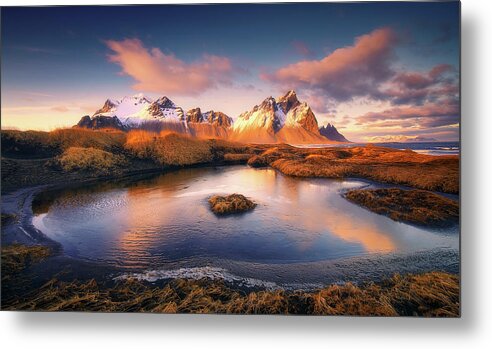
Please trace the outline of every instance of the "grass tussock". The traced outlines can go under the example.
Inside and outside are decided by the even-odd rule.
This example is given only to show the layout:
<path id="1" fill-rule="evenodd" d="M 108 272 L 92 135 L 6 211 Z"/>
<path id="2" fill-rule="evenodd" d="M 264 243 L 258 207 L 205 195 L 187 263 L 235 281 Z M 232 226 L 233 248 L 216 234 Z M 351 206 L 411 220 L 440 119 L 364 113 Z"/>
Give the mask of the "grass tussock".
<path id="1" fill-rule="evenodd" d="M 248 158 L 247 164 L 252 167 L 257 168 L 266 167 L 269 165 L 268 162 L 266 162 L 265 158 L 258 155 L 253 155 L 249 160 Z"/>
<path id="2" fill-rule="evenodd" d="M 205 140 L 194 139 L 188 136 L 171 133 L 166 131 L 158 134 L 140 130 L 135 130 L 128 133 L 125 148 L 134 155 L 140 158 L 150 158 L 162 165 L 180 166 L 198 164 L 210 162 L 214 159 L 209 142 Z"/>
<path id="3" fill-rule="evenodd" d="M 229 163 L 239 163 L 243 164 L 247 163 L 249 159 L 254 155 L 250 154 L 232 153 L 231 153 L 227 153 L 223 155 L 224 161 L 224 162 Z"/>
<path id="4" fill-rule="evenodd" d="M 351 190 L 344 195 L 347 199 L 376 213 L 386 215 L 396 221 L 408 222 L 414 224 L 435 227 L 443 227 L 455 225 L 459 222 L 459 203 L 453 200 L 431 192 L 419 190 L 405 190 L 393 188 L 387 189 L 369 189 Z"/>
<path id="5" fill-rule="evenodd" d="M 30 246 L 18 244 L 13 244 L 1 248 L 1 260 L 2 282 L 6 281 L 15 276 L 15 274 L 35 263 L 38 263 L 51 255 L 51 251 L 48 247 L 36 245 L 34 246 Z"/>
<path id="6" fill-rule="evenodd" d="M 239 194 L 230 194 L 232 195 L 223 196 L 217 195 L 210 197 L 208 201 L 211 209 L 215 214 L 220 215 L 225 215 L 244 212 L 249 211 L 253 209 L 257 206 L 254 202 L 250 200 L 243 195 Z"/>
<path id="7" fill-rule="evenodd" d="M 269 166 L 275 161 L 281 158 L 289 160 L 294 159 L 298 157 L 295 150 L 296 148 L 284 145 L 281 146 L 269 148 L 265 150 L 259 154 L 254 156 L 248 161 L 248 165 L 255 167 L 264 167 Z"/>
<path id="8" fill-rule="evenodd" d="M 95 148 L 70 147 L 62 155 L 57 158 L 57 161 L 63 170 L 68 172 L 79 171 L 89 171 L 101 174 L 109 174 L 114 173 L 127 164 L 124 156 L 115 154 Z"/>
<path id="9" fill-rule="evenodd" d="M 94 280 L 87 282 L 61 282 L 54 279 L 22 299 L 6 305 L 6 309 L 17 310 L 125 312 L 192 313 L 265 314 L 349 315 L 368 316 L 398 316 L 455 317 L 459 316 L 459 278 L 455 275 L 437 272 L 418 275 L 396 276 L 381 283 L 370 283 L 359 287 L 350 283 L 339 285 L 332 285 L 315 292 L 296 291 L 292 292 L 282 290 L 246 292 L 231 289 L 221 282 L 202 280 L 175 280 L 161 287 L 152 286 L 133 280 L 127 280 L 110 287 L 99 284 Z"/>

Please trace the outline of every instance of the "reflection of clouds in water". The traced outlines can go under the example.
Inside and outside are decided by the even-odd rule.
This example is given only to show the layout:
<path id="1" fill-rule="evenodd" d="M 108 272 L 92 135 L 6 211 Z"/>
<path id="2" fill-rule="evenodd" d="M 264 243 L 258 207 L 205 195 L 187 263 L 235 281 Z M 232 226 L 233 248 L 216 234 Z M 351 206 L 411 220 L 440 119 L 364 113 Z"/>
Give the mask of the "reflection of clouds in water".
<path id="1" fill-rule="evenodd" d="M 74 202 L 64 216 L 47 214 L 58 241 L 80 246 L 80 254 L 85 257 L 110 260 L 122 265 L 143 267 L 164 261 L 179 261 L 198 256 L 205 256 L 212 259 L 229 258 L 240 260 L 291 262 L 319 260 L 377 252 L 403 251 L 443 246 L 443 237 L 408 225 L 400 224 L 373 213 L 349 202 L 340 195 L 341 191 L 368 184 L 361 181 L 317 179 L 301 179 L 284 176 L 271 169 L 256 169 L 245 167 L 197 169 L 178 171 L 124 185 L 120 187 L 100 192 L 95 191 L 84 200 L 92 201 L 91 205 L 84 207 Z M 234 192 L 244 194 L 260 204 L 255 210 L 245 215 L 217 218 L 209 209 L 206 199 L 213 194 L 225 194 Z M 75 216 L 86 218 L 73 224 Z M 54 200 L 51 208 L 56 211 L 58 201 Z M 72 197 L 77 198 L 80 193 L 71 193 Z"/>
<path id="2" fill-rule="evenodd" d="M 337 212 L 326 222 L 331 228 L 331 232 L 343 239 L 347 241 L 353 241 L 361 243 L 368 252 L 390 252 L 396 250 L 396 246 L 391 235 L 387 234 L 377 226 L 368 221 L 366 225 L 361 225 L 357 220 L 351 219 L 352 215 L 343 214 L 343 212 Z"/>
<path id="3" fill-rule="evenodd" d="M 268 201 L 266 202 L 272 202 L 288 204 L 292 204 L 292 200 L 291 200 L 285 196 L 279 195 L 277 196 L 267 196 L 264 198 Z"/>
<path id="4" fill-rule="evenodd" d="M 362 182 L 332 181 L 328 182 L 315 181 L 296 181 L 297 187 L 294 192 L 298 200 L 291 200 L 290 204 L 294 215 L 284 215 L 283 219 L 291 222 L 306 232 L 299 242 L 300 247 L 304 250 L 308 250 L 316 244 L 321 243 L 320 236 L 328 234 L 332 234 L 348 242 L 361 244 L 367 252 L 390 252 L 395 250 L 396 246 L 390 235 L 376 225 L 369 219 L 364 220 L 369 213 L 360 211 L 360 216 L 354 216 L 352 207 L 348 206 L 344 199 L 340 197 L 339 190 L 362 185 Z"/>

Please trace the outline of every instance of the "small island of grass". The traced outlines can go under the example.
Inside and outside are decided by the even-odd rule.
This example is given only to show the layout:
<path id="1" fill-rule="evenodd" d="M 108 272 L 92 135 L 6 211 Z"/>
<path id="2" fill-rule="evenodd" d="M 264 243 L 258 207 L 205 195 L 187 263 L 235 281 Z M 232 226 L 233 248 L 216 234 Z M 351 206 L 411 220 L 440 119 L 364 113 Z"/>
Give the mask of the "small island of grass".
<path id="1" fill-rule="evenodd" d="M 351 190 L 344 195 L 347 199 L 376 213 L 385 215 L 394 220 L 423 226 L 427 226 L 436 228 L 452 226 L 458 223 L 459 219 L 459 206 L 458 202 L 440 195 L 428 191 L 420 190 L 405 190 L 397 188 L 387 188 L 385 189 L 363 189 Z"/>
<path id="2" fill-rule="evenodd" d="M 225 196 L 215 195 L 209 198 L 208 202 L 209 202 L 211 210 L 217 215 L 226 215 L 230 214 L 246 212 L 251 210 L 255 208 L 257 204 L 247 198 L 243 195 L 237 193 Z"/>

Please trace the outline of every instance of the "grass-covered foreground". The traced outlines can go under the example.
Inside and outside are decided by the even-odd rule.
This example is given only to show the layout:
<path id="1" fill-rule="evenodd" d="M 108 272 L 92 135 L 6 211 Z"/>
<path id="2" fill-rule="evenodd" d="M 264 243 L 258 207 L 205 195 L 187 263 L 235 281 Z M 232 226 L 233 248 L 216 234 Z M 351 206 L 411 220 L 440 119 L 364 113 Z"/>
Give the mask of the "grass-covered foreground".
<path id="1" fill-rule="evenodd" d="M 130 279 L 109 286 L 92 280 L 85 282 L 76 281 L 64 282 L 54 279 L 24 296 L 2 303 L 2 310 L 71 311 L 129 312 L 184 313 L 270 314 L 393 316 L 457 317 L 460 313 L 459 300 L 459 278 L 455 275 L 438 272 L 433 272 L 417 275 L 395 276 L 380 283 L 370 283 L 359 286 L 349 283 L 328 286 L 315 292 L 269 290 L 249 292 L 232 289 L 223 283 L 204 279 L 196 281 L 179 279 L 161 286 L 156 286 Z M 2 264 L 10 267 L 3 270 L 2 282 L 8 282 L 13 273 L 17 273 L 36 261 L 46 257 L 47 251 L 37 246 L 28 247 L 17 245 L 5 253 L 2 249 Z"/>

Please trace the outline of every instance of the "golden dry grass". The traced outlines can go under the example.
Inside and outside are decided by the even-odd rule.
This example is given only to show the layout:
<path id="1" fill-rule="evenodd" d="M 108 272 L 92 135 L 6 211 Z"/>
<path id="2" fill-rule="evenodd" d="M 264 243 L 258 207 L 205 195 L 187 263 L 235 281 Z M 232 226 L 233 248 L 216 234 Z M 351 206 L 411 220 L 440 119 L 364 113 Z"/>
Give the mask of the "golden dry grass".
<path id="1" fill-rule="evenodd" d="M 24 298 L 5 304 L 5 309 L 16 310 L 70 311 L 139 312 L 181 313 L 274 314 L 341 315 L 372 316 L 396 316 L 401 315 L 435 317 L 458 317 L 460 312 L 459 299 L 459 278 L 455 275 L 438 272 L 432 272 L 418 275 L 396 276 L 381 283 L 371 283 L 361 286 L 348 283 L 340 285 L 332 285 L 315 292 L 264 291 L 248 292 L 233 290 L 220 282 L 183 280 L 175 280 L 161 287 L 152 286 L 133 280 L 129 280 L 107 287 L 92 280 L 88 282 L 61 282 L 54 279 Z"/>
<path id="2" fill-rule="evenodd" d="M 52 156 L 57 150 L 49 141 L 49 133 L 40 131 L 28 131 L 6 130 L 2 130 L 1 133 L 2 157 L 7 156 L 27 158 L 46 157 Z"/>
<path id="3" fill-rule="evenodd" d="M 252 146 L 220 140 L 210 139 L 209 140 L 192 138 L 184 135 L 173 134 L 169 131 L 158 133 L 141 130 L 136 130 L 127 133 L 111 130 L 75 129 L 61 129 L 50 132 L 26 131 L 2 131 L 2 162 L 1 166 L 2 184 L 2 193 L 32 185 L 69 183 L 107 175 L 106 171 L 65 171 L 58 160 L 68 148 L 92 148 L 102 150 L 125 158 L 125 165 L 110 173 L 111 175 L 132 174 L 141 171 L 154 171 L 176 166 L 187 166 L 202 164 L 232 164 L 245 163 L 249 155 L 263 151 L 265 147 Z M 77 163 L 69 163 L 71 168 L 77 167 Z"/>
<path id="4" fill-rule="evenodd" d="M 102 150 L 94 148 L 70 147 L 60 156 L 56 159 L 64 171 L 70 172 L 77 171 L 90 171 L 102 174 L 108 174 L 113 173 L 127 164 L 124 156 L 115 154 Z"/>
<path id="5" fill-rule="evenodd" d="M 211 142 L 212 147 L 216 149 L 221 150 L 225 153 L 251 153 L 255 151 L 256 150 L 255 146 L 251 146 L 247 144 L 230 141 L 221 139 L 209 139 L 210 144 Z"/>
<path id="6" fill-rule="evenodd" d="M 178 279 L 161 286 L 154 286 L 131 279 L 120 281 L 115 284 L 99 283 L 94 280 L 83 282 L 77 280 L 64 282 L 54 279 L 22 296 L 6 297 L 2 300 L 2 310 L 67 311 L 133 312 L 259 314 L 351 315 L 366 316 L 397 316 L 456 317 L 460 315 L 460 288 L 458 275 L 440 272 L 430 272 L 416 275 L 396 275 L 379 283 L 367 283 L 360 286 L 349 283 L 330 285 L 314 292 L 276 290 L 272 291 L 244 291 L 233 289 L 219 281 Z M 43 260 L 51 255 L 51 250 L 44 246 L 28 246 L 16 244 L 2 247 L 2 288 L 7 286 L 19 276 L 19 272 Z"/>
<path id="7" fill-rule="evenodd" d="M 44 158 L 58 156 L 70 147 L 93 148 L 125 156 L 130 160 L 144 160 L 159 166 L 182 166 L 209 163 L 235 163 L 245 161 L 249 154 L 248 163 L 254 167 L 270 166 L 288 175 L 303 177 L 317 177 L 340 178 L 350 177 L 365 178 L 381 182 L 412 186 L 421 189 L 453 193 L 459 193 L 459 158 L 455 156 L 442 156 L 438 157 L 394 149 L 372 146 L 344 148 L 301 149 L 283 144 L 272 145 L 249 145 L 214 139 L 199 139 L 164 131 L 159 133 L 142 130 L 135 130 L 128 132 L 102 130 L 98 131 L 73 128 L 55 130 L 51 132 L 23 131 L 2 131 L 2 156 L 14 158 Z"/>
<path id="8" fill-rule="evenodd" d="M 256 168 L 265 167 L 269 165 L 265 158 L 258 155 L 253 155 L 249 160 L 248 158 L 247 164 L 252 167 Z"/>
<path id="9" fill-rule="evenodd" d="M 459 206 L 458 202 L 434 193 L 420 190 L 405 190 L 393 188 L 387 189 L 366 189 L 352 190 L 346 193 L 345 197 L 351 201 L 367 208 L 375 213 L 387 215 L 393 220 L 407 222 L 415 224 L 436 227 L 440 227 L 451 226 L 457 224 L 459 220 Z"/>
<path id="10" fill-rule="evenodd" d="M 93 130 L 77 128 L 72 128 L 68 129 L 59 129 L 49 132 L 49 142 L 62 150 L 65 150 L 71 147 L 95 148 L 107 151 L 116 151 L 121 150 L 126 138 L 126 134 L 121 131 L 111 129 L 105 130 Z"/>
<path id="11" fill-rule="evenodd" d="M 2 155 L 7 155 L 21 157 L 48 157 L 58 155 L 70 147 L 83 147 L 87 148 L 91 147 L 107 151 L 121 150 L 126 137 L 124 132 L 112 130 L 92 130 L 76 128 L 71 128 L 67 129 L 57 129 L 49 132 L 39 131 L 30 131 L 2 130 Z"/>
<path id="12" fill-rule="evenodd" d="M 249 159 L 253 156 L 252 154 L 232 153 L 225 153 L 223 156 L 224 162 L 229 163 L 247 163 Z"/>
<path id="13" fill-rule="evenodd" d="M 286 146 L 282 146 L 269 149 L 258 155 L 251 158 L 247 163 L 255 167 L 268 165 L 288 175 L 300 177 L 311 177 L 344 178 L 348 177 L 365 178 L 380 182 L 406 185 L 421 189 L 453 193 L 459 193 L 459 158 L 455 156 L 442 156 L 438 157 L 394 149 L 372 146 L 348 148 L 302 149 Z"/>
<path id="14" fill-rule="evenodd" d="M 220 215 L 224 215 L 249 211 L 255 208 L 257 204 L 247 198 L 243 195 L 234 193 L 230 195 L 224 196 L 217 195 L 210 197 L 208 201 L 211 209 L 215 214 Z"/>
<path id="15" fill-rule="evenodd" d="M 288 146 L 282 145 L 275 147 L 269 148 L 265 150 L 259 154 L 254 156 L 249 159 L 248 164 L 253 167 L 265 167 L 271 165 L 275 161 L 279 159 L 290 160 L 299 158 L 296 152 L 295 148 Z"/>
<path id="16" fill-rule="evenodd" d="M 36 245 L 34 246 L 30 246 L 18 244 L 7 245 L 1 248 L 1 260 L 2 282 L 4 282 L 16 276 L 15 274 L 35 263 L 39 262 L 51 255 L 51 251 L 48 247 Z"/>
<path id="17" fill-rule="evenodd" d="M 128 133 L 125 148 L 134 155 L 141 158 L 150 158 L 162 165 L 180 166 L 198 164 L 210 162 L 214 159 L 209 142 L 205 140 L 194 139 L 188 136 L 168 132 L 164 131 L 159 134 L 141 130 L 133 130 Z"/>

